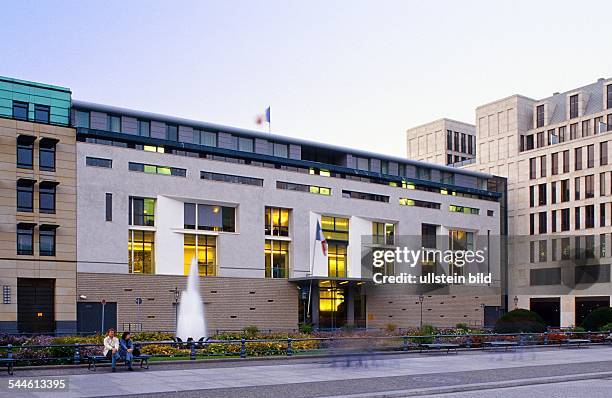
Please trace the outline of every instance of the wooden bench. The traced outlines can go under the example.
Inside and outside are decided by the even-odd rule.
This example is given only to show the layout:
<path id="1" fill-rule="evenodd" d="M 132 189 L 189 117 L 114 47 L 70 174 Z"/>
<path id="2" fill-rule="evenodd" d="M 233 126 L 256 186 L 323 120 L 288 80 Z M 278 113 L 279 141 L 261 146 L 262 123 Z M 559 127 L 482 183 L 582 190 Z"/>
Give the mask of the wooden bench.
<path id="1" fill-rule="evenodd" d="M 459 344 L 449 343 L 426 343 L 424 344 L 420 344 L 421 349 L 422 348 L 426 348 L 428 352 L 429 351 L 442 351 L 446 350 L 446 354 L 448 354 L 452 351 L 453 351 L 458 354 L 457 350 L 460 346 Z"/>
<path id="2" fill-rule="evenodd" d="M 486 341 L 488 342 L 484 342 L 483 347 L 488 347 L 492 350 L 504 348 L 506 351 L 510 349 L 515 349 L 518 345 L 518 343 L 513 341 Z"/>
<path id="3" fill-rule="evenodd" d="M 11 358 L 0 358 L 0 364 L 5 365 L 7 366 L 7 370 L 9 375 L 13 375 L 13 371 L 14 365 L 15 360 Z"/>
<path id="4" fill-rule="evenodd" d="M 575 339 L 567 338 L 569 339 L 562 340 L 562 344 L 560 346 L 572 347 L 576 347 L 579 348 L 582 346 L 587 346 L 591 343 L 591 339 Z"/>
<path id="5" fill-rule="evenodd" d="M 87 355 L 88 363 L 88 370 L 96 371 L 96 365 L 100 363 L 111 363 L 112 361 L 105 356 L 101 355 Z M 134 364 L 135 363 L 139 362 L 141 368 L 145 369 L 149 369 L 148 361 L 151 356 L 149 355 L 135 355 L 132 360 Z M 124 362 L 124 360 L 122 359 L 116 362 Z"/>

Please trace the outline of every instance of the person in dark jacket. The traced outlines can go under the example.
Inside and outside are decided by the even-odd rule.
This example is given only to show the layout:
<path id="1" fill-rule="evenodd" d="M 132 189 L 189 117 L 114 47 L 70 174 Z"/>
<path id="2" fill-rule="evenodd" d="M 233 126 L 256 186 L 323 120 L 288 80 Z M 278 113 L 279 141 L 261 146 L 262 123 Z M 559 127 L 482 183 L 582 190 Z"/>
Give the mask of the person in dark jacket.
<path id="1" fill-rule="evenodd" d="M 133 371 L 132 365 L 134 345 L 131 339 L 131 336 L 129 332 L 124 332 L 119 342 L 119 356 L 125 361 L 129 371 Z"/>

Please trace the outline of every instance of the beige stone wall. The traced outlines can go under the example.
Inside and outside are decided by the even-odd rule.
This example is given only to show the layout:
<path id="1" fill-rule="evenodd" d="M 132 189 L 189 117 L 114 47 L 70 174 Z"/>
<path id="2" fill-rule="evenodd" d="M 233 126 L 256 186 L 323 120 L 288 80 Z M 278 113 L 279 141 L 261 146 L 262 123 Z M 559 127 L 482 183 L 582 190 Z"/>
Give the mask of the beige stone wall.
<path id="1" fill-rule="evenodd" d="M 483 311 L 481 304 L 488 306 L 501 306 L 501 297 L 499 288 L 489 288 L 462 286 L 460 287 L 451 287 L 447 294 L 425 294 L 423 304 L 423 323 L 441 327 L 453 327 L 458 323 L 464 323 L 475 326 L 482 326 L 484 319 Z M 420 311 L 421 307 L 417 295 L 407 292 L 408 288 L 404 286 L 393 286 L 387 285 L 367 288 L 367 326 L 374 328 L 385 328 L 389 323 L 401 328 L 414 327 L 420 325 Z"/>
<path id="2" fill-rule="evenodd" d="M 0 304 L 0 322 L 15 322 L 17 318 L 17 278 L 55 278 L 55 321 L 76 321 L 76 144 L 76 137 L 74 129 L 56 126 L 0 118 L 0 284 L 11 286 L 11 304 Z M 18 222 L 46 223 L 59 225 L 56 234 L 56 257 L 39 257 L 38 252 L 38 227 L 34 233 L 34 256 L 16 255 L 16 226 Z M 34 146 L 34 166 L 32 170 L 16 168 L 16 140 L 19 133 L 38 137 Z M 17 212 L 16 199 L 16 181 L 20 178 L 29 178 L 37 181 L 34 191 L 34 213 Z M 56 172 L 40 171 L 38 165 L 39 158 L 38 144 L 41 137 L 50 137 L 59 139 L 56 149 Z M 56 214 L 40 214 L 38 210 L 39 206 L 38 183 L 43 180 L 59 181 L 56 192 Z"/>
<path id="3" fill-rule="evenodd" d="M 407 153 L 407 157 L 410 159 L 445 165 L 447 164 L 447 154 L 470 158 L 474 156 L 452 150 L 448 150 L 446 138 L 447 130 L 462 133 L 473 136 L 475 135 L 475 126 L 470 124 L 444 118 L 422 125 L 408 129 L 406 133 Z M 473 149 L 477 150 L 475 144 Z"/>
<path id="4" fill-rule="evenodd" d="M 209 332 L 216 330 L 239 330 L 249 325 L 254 325 L 262 329 L 295 329 L 298 325 L 298 290 L 296 285 L 285 279 L 206 277 L 200 279 L 200 289 L 205 306 L 206 319 Z M 134 300 L 138 297 L 143 299 L 140 316 L 143 330 L 170 331 L 174 329 L 175 319 L 174 295 L 173 291 L 177 286 L 181 291 L 185 289 L 187 277 L 165 275 L 119 274 L 78 273 L 77 295 L 85 295 L 88 302 L 98 302 L 103 299 L 109 302 L 117 302 L 117 326 L 120 331 L 125 323 L 138 323 L 138 311 Z"/>

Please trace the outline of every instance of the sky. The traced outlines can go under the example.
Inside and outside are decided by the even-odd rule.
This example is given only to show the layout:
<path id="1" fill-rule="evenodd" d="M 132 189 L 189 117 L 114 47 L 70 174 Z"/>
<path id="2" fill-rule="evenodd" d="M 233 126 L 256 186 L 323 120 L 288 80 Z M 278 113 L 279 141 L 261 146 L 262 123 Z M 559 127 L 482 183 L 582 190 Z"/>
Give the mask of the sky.
<path id="1" fill-rule="evenodd" d="M 612 1 L 418 1 L 364 0 L 302 1 L 157 1 L 143 1 L 55 1 L 9 2 L 3 5 L 0 20 L 0 75 L 70 87 L 76 99 L 265 131 L 254 119 L 270 105 L 273 133 L 405 157 L 405 132 L 407 128 L 445 117 L 473 123 L 476 106 L 517 93 L 538 99 L 612 76 L 611 32 L 606 16 L 612 15 Z"/>

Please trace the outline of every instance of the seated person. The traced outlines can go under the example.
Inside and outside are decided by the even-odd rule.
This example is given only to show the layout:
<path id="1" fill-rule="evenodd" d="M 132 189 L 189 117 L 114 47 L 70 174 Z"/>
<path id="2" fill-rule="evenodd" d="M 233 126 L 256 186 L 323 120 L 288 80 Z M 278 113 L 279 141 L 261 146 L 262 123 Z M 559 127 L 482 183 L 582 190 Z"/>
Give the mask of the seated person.
<path id="1" fill-rule="evenodd" d="M 122 335 L 121 339 L 119 343 L 119 354 L 121 358 L 125 360 L 125 361 L 128 366 L 128 371 L 133 371 L 132 365 L 134 346 L 133 341 L 132 343 L 130 332 L 125 331 Z"/>
<path id="2" fill-rule="evenodd" d="M 107 357 L 107 359 L 111 360 L 112 366 L 112 372 L 116 372 L 116 361 L 120 359 L 119 350 L 119 339 L 115 336 L 115 332 L 112 328 L 108 330 L 107 335 L 104 339 L 104 346 L 103 355 Z"/>

